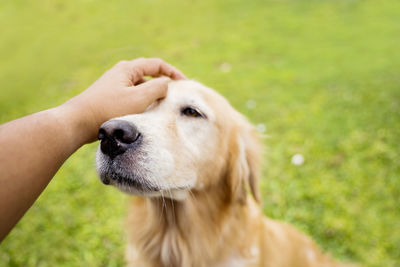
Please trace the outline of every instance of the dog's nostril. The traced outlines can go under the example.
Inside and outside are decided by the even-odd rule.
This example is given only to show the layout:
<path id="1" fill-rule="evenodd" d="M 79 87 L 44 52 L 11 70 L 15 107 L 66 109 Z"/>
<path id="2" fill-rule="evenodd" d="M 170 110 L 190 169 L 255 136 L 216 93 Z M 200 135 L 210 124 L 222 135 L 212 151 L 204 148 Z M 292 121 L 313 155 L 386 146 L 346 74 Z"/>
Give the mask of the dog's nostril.
<path id="1" fill-rule="evenodd" d="M 124 130 L 120 129 L 115 129 L 113 134 L 115 138 L 122 141 L 124 137 L 125 133 Z"/>
<path id="2" fill-rule="evenodd" d="M 102 128 L 100 128 L 98 134 L 98 138 L 99 140 L 103 140 L 106 136 L 106 133 L 104 129 Z"/>
<path id="3" fill-rule="evenodd" d="M 115 139 L 121 142 L 128 144 L 130 144 L 136 141 L 139 135 L 138 131 L 133 127 L 130 125 L 123 125 L 122 127 L 115 129 L 113 135 Z"/>

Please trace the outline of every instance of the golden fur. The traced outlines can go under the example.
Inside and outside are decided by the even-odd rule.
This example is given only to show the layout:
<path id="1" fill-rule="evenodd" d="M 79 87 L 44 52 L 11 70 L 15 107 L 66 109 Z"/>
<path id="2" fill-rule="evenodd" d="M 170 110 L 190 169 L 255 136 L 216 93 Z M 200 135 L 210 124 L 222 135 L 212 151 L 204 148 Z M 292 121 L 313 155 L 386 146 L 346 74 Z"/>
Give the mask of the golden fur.
<path id="1" fill-rule="evenodd" d="M 232 108 L 225 99 L 212 90 L 193 82 L 185 81 L 172 83 L 170 87 L 183 87 L 186 92 L 196 87 L 195 95 L 202 98 L 215 115 L 216 136 L 209 138 L 216 138 L 218 146 L 215 153 L 210 153 L 207 162 L 198 162 L 203 165 L 197 172 L 197 183 L 189 189 L 189 194 L 181 199 L 177 199 L 165 192 L 162 196 L 154 197 L 139 196 L 133 198 L 128 221 L 129 235 L 128 239 L 127 258 L 129 266 L 185 267 L 236 266 L 266 266 L 270 267 L 291 266 L 340 266 L 327 255 L 321 253 L 312 240 L 289 225 L 266 218 L 261 212 L 259 186 L 261 148 L 258 136 L 251 124 L 240 114 Z M 166 126 L 171 131 L 175 131 L 175 121 Z M 169 92 L 166 102 L 172 97 Z M 171 134 L 172 138 L 176 138 L 178 134 Z"/>

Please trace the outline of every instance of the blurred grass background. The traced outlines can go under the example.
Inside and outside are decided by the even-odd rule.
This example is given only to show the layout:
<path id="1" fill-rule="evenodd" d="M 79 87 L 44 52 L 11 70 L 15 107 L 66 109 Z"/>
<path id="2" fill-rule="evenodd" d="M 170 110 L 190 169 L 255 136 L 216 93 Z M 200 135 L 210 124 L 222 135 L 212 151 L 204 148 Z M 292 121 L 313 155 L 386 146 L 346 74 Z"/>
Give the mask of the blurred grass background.
<path id="1" fill-rule="evenodd" d="M 265 215 L 290 222 L 313 237 L 321 247 L 339 259 L 360 262 L 367 266 L 400 266 L 400 0 L 379 1 L 367 0 L 264 1 L 215 0 L 169 1 L 154 0 L 118 1 L 9 0 L 0 2 L 0 123 L 34 112 L 55 106 L 84 89 L 119 60 L 155 56 L 160 57 L 181 69 L 186 75 L 214 88 L 227 97 L 236 108 L 245 114 L 256 124 L 263 124 L 269 137 L 265 142 L 267 149 L 262 185 Z M 122 266 L 124 262 L 125 235 L 123 226 L 128 198 L 114 189 L 103 186 L 97 179 L 94 166 L 96 143 L 84 147 L 69 159 L 40 198 L 8 237 L 0 246 L 0 266 Z M 292 156 L 298 153 L 305 157 L 304 165 L 296 166 L 291 163 Z"/>

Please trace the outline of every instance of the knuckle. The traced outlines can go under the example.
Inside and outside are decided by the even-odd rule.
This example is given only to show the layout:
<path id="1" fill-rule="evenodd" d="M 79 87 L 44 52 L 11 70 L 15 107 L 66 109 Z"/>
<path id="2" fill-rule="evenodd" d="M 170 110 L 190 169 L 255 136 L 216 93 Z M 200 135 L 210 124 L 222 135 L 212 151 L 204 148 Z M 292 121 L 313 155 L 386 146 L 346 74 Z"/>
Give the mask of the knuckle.
<path id="1" fill-rule="evenodd" d="M 154 57 L 150 59 L 153 61 L 154 61 L 154 63 L 160 64 L 165 62 L 160 58 Z"/>

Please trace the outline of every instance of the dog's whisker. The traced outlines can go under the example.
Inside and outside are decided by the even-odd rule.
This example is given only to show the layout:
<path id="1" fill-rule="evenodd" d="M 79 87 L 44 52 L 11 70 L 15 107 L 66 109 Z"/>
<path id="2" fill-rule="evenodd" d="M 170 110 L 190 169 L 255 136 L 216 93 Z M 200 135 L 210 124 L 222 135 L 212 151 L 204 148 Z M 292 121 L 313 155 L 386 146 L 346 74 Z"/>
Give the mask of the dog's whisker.
<path id="1" fill-rule="evenodd" d="M 163 221 L 162 220 L 163 215 L 164 211 L 164 207 L 166 210 L 166 205 L 164 196 L 163 191 L 164 190 L 160 190 L 160 191 L 162 198 L 162 208 L 161 213 L 159 218 L 159 222 Z"/>
<path id="2" fill-rule="evenodd" d="M 162 201 L 161 204 L 162 205 L 161 208 L 161 213 L 159 215 L 159 223 L 161 223 L 163 218 L 164 212 L 164 207 L 166 210 L 166 207 L 164 195 L 164 191 L 165 190 L 161 189 L 162 187 L 158 180 L 155 181 L 157 188 L 160 188 L 159 193 L 160 191 Z"/>
<path id="3" fill-rule="evenodd" d="M 173 222 L 174 226 L 176 223 L 175 217 L 176 217 L 174 204 L 174 200 L 172 196 L 171 190 L 169 189 L 167 190 L 170 196 L 170 200 L 172 208 Z"/>
<path id="4" fill-rule="evenodd" d="M 187 186 L 186 189 L 187 189 L 189 193 L 196 202 L 197 202 L 197 198 L 196 197 L 192 191 L 190 186 Z"/>

